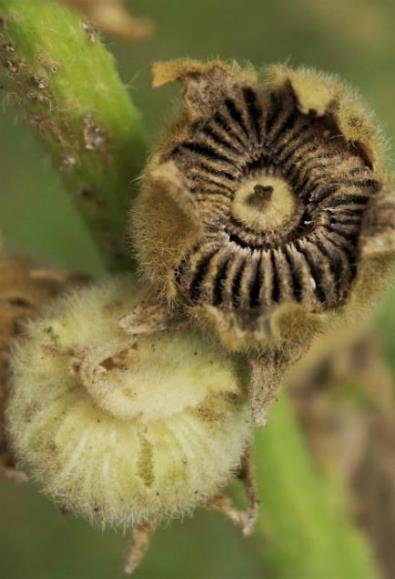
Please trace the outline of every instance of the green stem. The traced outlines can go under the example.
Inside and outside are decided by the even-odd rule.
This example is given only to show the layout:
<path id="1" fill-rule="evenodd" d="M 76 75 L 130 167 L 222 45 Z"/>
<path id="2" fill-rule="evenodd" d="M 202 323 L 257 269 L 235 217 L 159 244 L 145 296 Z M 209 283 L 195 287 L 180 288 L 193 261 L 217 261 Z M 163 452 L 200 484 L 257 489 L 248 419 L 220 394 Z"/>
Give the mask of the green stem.
<path id="1" fill-rule="evenodd" d="M 112 57 L 97 37 L 93 29 L 80 21 L 76 15 L 53 0 L 0 0 L 0 63 L 1 81 L 9 96 L 20 105 L 26 118 L 38 131 L 49 150 L 60 175 L 102 252 L 108 268 L 113 270 L 130 267 L 125 249 L 125 231 L 130 195 L 144 160 L 146 149 L 145 139 L 140 117 L 118 75 Z"/>
<path id="2" fill-rule="evenodd" d="M 254 546 L 265 567 L 273 572 L 270 579 L 373 579 L 379 576 L 366 540 L 348 519 L 343 491 L 335 481 L 324 479 L 316 469 L 309 454 L 295 418 L 289 401 L 284 396 L 272 411 L 267 428 L 258 431 L 256 442 L 256 461 L 260 495 L 262 500 L 261 512 Z"/>

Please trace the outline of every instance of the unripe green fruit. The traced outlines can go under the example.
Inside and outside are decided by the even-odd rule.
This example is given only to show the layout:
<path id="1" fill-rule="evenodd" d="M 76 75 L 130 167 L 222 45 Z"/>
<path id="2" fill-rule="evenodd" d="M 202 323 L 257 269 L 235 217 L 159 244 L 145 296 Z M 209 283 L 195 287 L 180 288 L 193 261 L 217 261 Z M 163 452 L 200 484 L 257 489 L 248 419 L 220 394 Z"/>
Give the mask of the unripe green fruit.
<path id="1" fill-rule="evenodd" d="M 46 318 L 35 321 L 28 326 L 26 339 L 14 354 L 12 362 L 13 375 L 7 413 L 8 434 L 16 456 L 47 494 L 67 510 L 101 523 L 124 527 L 146 521 L 158 521 L 185 513 L 214 496 L 238 468 L 250 435 L 249 413 L 238 367 L 220 346 L 208 343 L 195 331 L 177 330 L 130 337 L 119 325 L 119 320 L 138 304 L 143 292 L 129 277 L 121 277 L 77 292 L 60 300 Z"/>

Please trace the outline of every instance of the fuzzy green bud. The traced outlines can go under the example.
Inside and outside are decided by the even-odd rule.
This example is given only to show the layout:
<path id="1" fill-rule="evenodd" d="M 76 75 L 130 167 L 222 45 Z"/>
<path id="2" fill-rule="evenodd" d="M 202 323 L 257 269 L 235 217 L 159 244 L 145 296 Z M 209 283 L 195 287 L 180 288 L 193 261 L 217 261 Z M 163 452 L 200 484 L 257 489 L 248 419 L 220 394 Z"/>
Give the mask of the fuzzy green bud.
<path id="1" fill-rule="evenodd" d="M 185 329 L 130 336 L 121 326 L 120 320 L 140 302 L 143 292 L 129 277 L 119 277 L 74 293 L 60 300 L 46 317 L 33 322 L 28 326 L 26 339 L 15 352 L 12 361 L 13 375 L 7 413 L 8 433 L 16 456 L 45 492 L 65 509 L 100 523 L 123 527 L 146 522 L 156 522 L 189 512 L 198 505 L 203 505 L 216 494 L 238 468 L 250 435 L 249 415 L 237 365 L 221 348 L 205 341 L 198 332 Z"/>

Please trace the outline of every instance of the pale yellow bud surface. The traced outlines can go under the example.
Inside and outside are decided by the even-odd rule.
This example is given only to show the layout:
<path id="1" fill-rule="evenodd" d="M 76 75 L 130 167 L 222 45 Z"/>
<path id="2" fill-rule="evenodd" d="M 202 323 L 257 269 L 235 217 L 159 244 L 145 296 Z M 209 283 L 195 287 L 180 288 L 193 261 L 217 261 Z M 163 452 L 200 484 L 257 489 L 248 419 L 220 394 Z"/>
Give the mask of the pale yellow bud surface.
<path id="1" fill-rule="evenodd" d="M 213 497 L 237 470 L 250 435 L 249 413 L 241 383 L 240 370 L 221 347 L 205 341 L 199 333 L 188 330 L 176 330 L 130 337 L 120 326 L 119 321 L 139 303 L 143 291 L 128 277 L 120 277 L 74 293 L 57 303 L 47 317 L 33 322 L 28 326 L 26 339 L 14 354 L 12 362 L 13 374 L 7 415 L 8 433 L 17 458 L 48 495 L 67 510 L 103 524 L 125 527 L 147 521 L 158 521 L 189 512 Z"/>

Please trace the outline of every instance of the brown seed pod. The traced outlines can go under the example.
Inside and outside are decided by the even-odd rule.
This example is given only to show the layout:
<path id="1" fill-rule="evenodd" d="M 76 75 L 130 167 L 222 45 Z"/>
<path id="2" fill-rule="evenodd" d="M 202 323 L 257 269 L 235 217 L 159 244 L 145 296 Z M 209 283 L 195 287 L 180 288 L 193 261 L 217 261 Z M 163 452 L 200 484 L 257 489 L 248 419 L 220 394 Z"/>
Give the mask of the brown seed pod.
<path id="1" fill-rule="evenodd" d="M 285 303 L 301 304 L 308 312 L 319 313 L 333 310 L 347 301 L 359 270 L 361 254 L 361 238 L 370 234 L 362 222 L 380 221 L 375 210 L 379 192 L 387 180 L 382 161 L 382 140 L 359 102 L 339 82 L 311 71 L 272 67 L 268 69 L 265 84 L 259 85 L 256 73 L 218 63 L 201 64 L 189 61 L 157 65 L 155 69 L 155 85 L 177 78 L 183 81 L 185 104 L 184 116 L 153 156 L 145 172 L 143 192 L 136 205 L 134 227 L 140 261 L 151 278 L 165 288 L 167 297 L 178 297 L 190 305 L 216 309 L 222 317 L 234 317 L 234 323 L 257 335 L 266 333 L 260 323 Z M 379 214 L 387 213 L 387 226 L 393 231 L 393 196 Z"/>
<path id="2" fill-rule="evenodd" d="M 336 79 L 307 69 L 290 69 L 284 66 L 268 67 L 262 83 L 253 69 L 243 69 L 216 61 L 205 64 L 193 61 L 156 64 L 153 83 L 158 86 L 176 79 L 183 83 L 184 113 L 153 155 L 144 173 L 142 192 L 134 207 L 133 231 L 139 260 L 144 271 L 170 301 L 176 301 L 187 307 L 192 315 L 212 326 L 229 349 L 255 351 L 260 366 L 274 365 L 280 373 L 306 349 L 315 335 L 331 324 L 360 314 L 383 283 L 394 257 L 395 199 L 385 165 L 384 140 L 356 95 Z"/>

